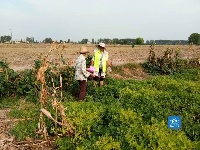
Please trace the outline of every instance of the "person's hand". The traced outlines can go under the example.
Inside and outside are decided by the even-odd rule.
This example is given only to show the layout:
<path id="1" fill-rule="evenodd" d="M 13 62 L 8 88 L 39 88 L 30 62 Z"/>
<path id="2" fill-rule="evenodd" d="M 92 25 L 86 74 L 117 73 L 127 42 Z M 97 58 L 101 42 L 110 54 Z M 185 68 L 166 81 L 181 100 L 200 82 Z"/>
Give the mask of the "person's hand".
<path id="1" fill-rule="evenodd" d="M 108 73 L 111 73 L 112 71 L 111 67 L 108 67 L 107 70 Z"/>
<path id="2" fill-rule="evenodd" d="M 95 75 L 94 74 L 90 74 L 91 77 L 95 77 Z"/>
<path id="3" fill-rule="evenodd" d="M 86 68 L 87 71 L 91 70 L 89 69 L 91 68 Z"/>
<path id="4" fill-rule="evenodd" d="M 112 63 L 111 61 L 109 65 L 111 68 L 113 64 Z"/>

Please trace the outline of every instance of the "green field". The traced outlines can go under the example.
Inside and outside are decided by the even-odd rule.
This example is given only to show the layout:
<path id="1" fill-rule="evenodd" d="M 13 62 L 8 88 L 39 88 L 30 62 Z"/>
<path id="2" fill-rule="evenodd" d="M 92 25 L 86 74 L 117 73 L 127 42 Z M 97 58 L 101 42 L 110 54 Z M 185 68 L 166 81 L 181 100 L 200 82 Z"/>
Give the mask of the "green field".
<path id="1" fill-rule="evenodd" d="M 68 70 L 68 72 L 63 72 L 63 79 L 69 83 L 67 87 L 63 86 L 63 96 L 62 101 L 58 95 L 57 99 L 64 105 L 67 118 L 67 122 L 71 125 L 74 134 L 69 134 L 66 128 L 59 126 L 55 127 L 55 123 L 46 117 L 44 119 L 50 137 L 55 137 L 55 144 L 58 149 L 106 149 L 194 149 L 198 149 L 200 145 L 200 68 L 194 69 L 185 69 L 171 75 L 155 76 L 149 76 L 142 80 L 128 79 L 107 78 L 103 87 L 94 87 L 94 80 L 88 81 L 87 95 L 85 101 L 80 102 L 76 99 L 78 84 L 74 79 L 69 82 L 70 73 L 73 70 Z M 39 93 L 40 85 L 35 82 L 34 70 L 27 70 L 21 73 L 15 72 L 11 69 L 7 69 L 7 74 L 9 77 L 2 73 L 1 76 L 1 84 L 0 91 L 1 97 L 0 108 L 11 107 L 10 117 L 22 119 L 13 126 L 11 133 L 15 136 L 17 140 L 23 141 L 29 139 L 44 139 L 42 135 L 36 135 L 40 112 Z M 168 129 L 168 116 L 180 116 L 182 121 L 181 129 L 177 130 Z M 51 101 L 54 97 L 48 96 L 46 109 L 50 111 L 53 117 L 55 117 L 55 112 L 52 108 Z M 129 65 L 124 66 L 133 71 L 139 65 Z M 54 76 L 55 84 L 59 86 L 59 80 L 57 76 Z M 49 75 L 48 70 L 46 76 L 49 85 L 51 85 Z M 121 67 L 114 68 L 113 72 L 120 72 Z M 61 116 L 58 114 L 58 121 L 61 121 Z"/>

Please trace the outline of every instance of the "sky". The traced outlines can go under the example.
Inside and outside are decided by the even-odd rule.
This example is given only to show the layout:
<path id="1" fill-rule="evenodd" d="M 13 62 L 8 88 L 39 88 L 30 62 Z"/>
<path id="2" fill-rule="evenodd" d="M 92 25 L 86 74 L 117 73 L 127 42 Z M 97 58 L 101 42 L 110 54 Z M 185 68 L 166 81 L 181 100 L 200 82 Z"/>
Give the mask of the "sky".
<path id="1" fill-rule="evenodd" d="M 24 39 L 27 37 L 34 37 L 35 40 L 40 41 L 44 40 L 46 38 L 51 38 L 54 40 L 63 40 L 80 41 L 85 38 L 91 40 L 91 39 L 108 38 L 112 39 L 116 38 L 120 39 L 125 38 L 136 38 L 141 37 L 145 40 L 187 40 L 191 33 L 200 33 L 200 0 L 0 0 L 0 36 L 7 35 L 11 35 L 12 31 L 12 40 L 19 40 Z"/>

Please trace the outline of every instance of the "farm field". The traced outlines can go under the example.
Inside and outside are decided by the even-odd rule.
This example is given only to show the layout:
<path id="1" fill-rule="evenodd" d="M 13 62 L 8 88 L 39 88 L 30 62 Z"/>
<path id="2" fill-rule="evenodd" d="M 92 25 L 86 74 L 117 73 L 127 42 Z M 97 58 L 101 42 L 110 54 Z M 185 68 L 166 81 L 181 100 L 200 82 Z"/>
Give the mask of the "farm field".
<path id="1" fill-rule="evenodd" d="M 87 94 L 85 100 L 81 102 L 77 100 L 78 90 L 78 83 L 74 78 L 74 69 L 66 64 L 62 67 L 56 66 L 61 60 L 58 52 L 54 49 L 47 58 L 54 63 L 48 63 L 48 69 L 41 74 L 41 68 L 44 68 L 45 60 L 44 56 L 49 52 L 51 45 L 47 44 L 18 44 L 12 45 L 0 44 L 0 60 L 5 59 L 9 66 L 0 61 L 0 149 L 56 149 L 60 150 L 85 149 L 97 149 L 101 150 L 148 149 L 199 149 L 200 145 L 200 75 L 199 62 L 188 64 L 186 60 L 181 60 L 182 64 L 180 69 L 171 73 L 162 75 L 156 74 L 151 74 L 144 71 L 144 66 L 137 63 L 143 63 L 149 57 L 149 46 L 134 46 L 136 47 L 117 45 L 108 45 L 107 50 L 113 63 L 112 71 L 105 80 L 105 85 L 102 87 L 98 87 L 96 82 L 90 78 L 87 83 Z M 178 46 L 181 50 L 181 58 L 185 59 L 190 58 L 200 58 L 200 47 Z M 62 52 L 65 59 L 73 62 L 78 55 L 77 52 L 81 45 L 66 45 L 66 47 Z M 181 128 L 177 130 L 168 129 L 168 116 L 180 116 L 182 121 Z M 154 50 L 157 56 L 162 56 L 167 47 L 175 49 L 178 47 L 177 46 L 155 46 Z M 92 55 L 95 45 L 86 45 Z M 169 70 L 175 66 L 168 66 Z"/>
<path id="2" fill-rule="evenodd" d="M 16 71 L 26 69 L 30 69 L 33 65 L 35 60 L 41 55 L 46 55 L 48 52 L 51 46 L 50 44 L 0 44 L 0 59 L 6 60 L 10 67 Z M 145 61 L 148 57 L 149 55 L 149 45 L 143 45 L 139 46 L 137 45 L 133 48 L 129 45 L 111 45 L 107 44 L 106 46 L 109 53 L 109 58 L 113 63 L 113 65 L 116 65 L 123 64 L 131 62 L 132 63 L 141 63 Z M 181 50 L 181 54 L 180 54 L 182 58 L 187 58 L 200 57 L 200 46 L 193 46 L 191 50 L 188 45 L 155 45 L 155 50 L 156 56 L 164 55 L 163 54 L 163 53 L 168 47 L 171 48 L 176 49 L 178 46 Z M 66 60 L 73 61 L 75 60 L 78 55 L 77 52 L 80 49 L 81 45 L 79 44 L 66 44 L 66 48 L 63 51 L 63 55 Z M 59 59 L 58 57 L 58 53 L 54 50 L 49 57 L 51 61 L 55 61 Z M 87 47 L 91 55 L 93 54 L 93 50 L 95 49 L 95 45 L 89 44 L 84 45 Z"/>

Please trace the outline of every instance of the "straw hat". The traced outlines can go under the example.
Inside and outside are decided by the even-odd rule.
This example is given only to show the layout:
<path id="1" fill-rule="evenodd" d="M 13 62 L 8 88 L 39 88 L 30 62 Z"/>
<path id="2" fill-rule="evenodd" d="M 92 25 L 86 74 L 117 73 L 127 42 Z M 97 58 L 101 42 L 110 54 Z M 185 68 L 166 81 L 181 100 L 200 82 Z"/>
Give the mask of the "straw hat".
<path id="1" fill-rule="evenodd" d="M 82 54 L 89 53 L 89 52 L 85 46 L 82 46 L 79 52 L 80 53 Z"/>

